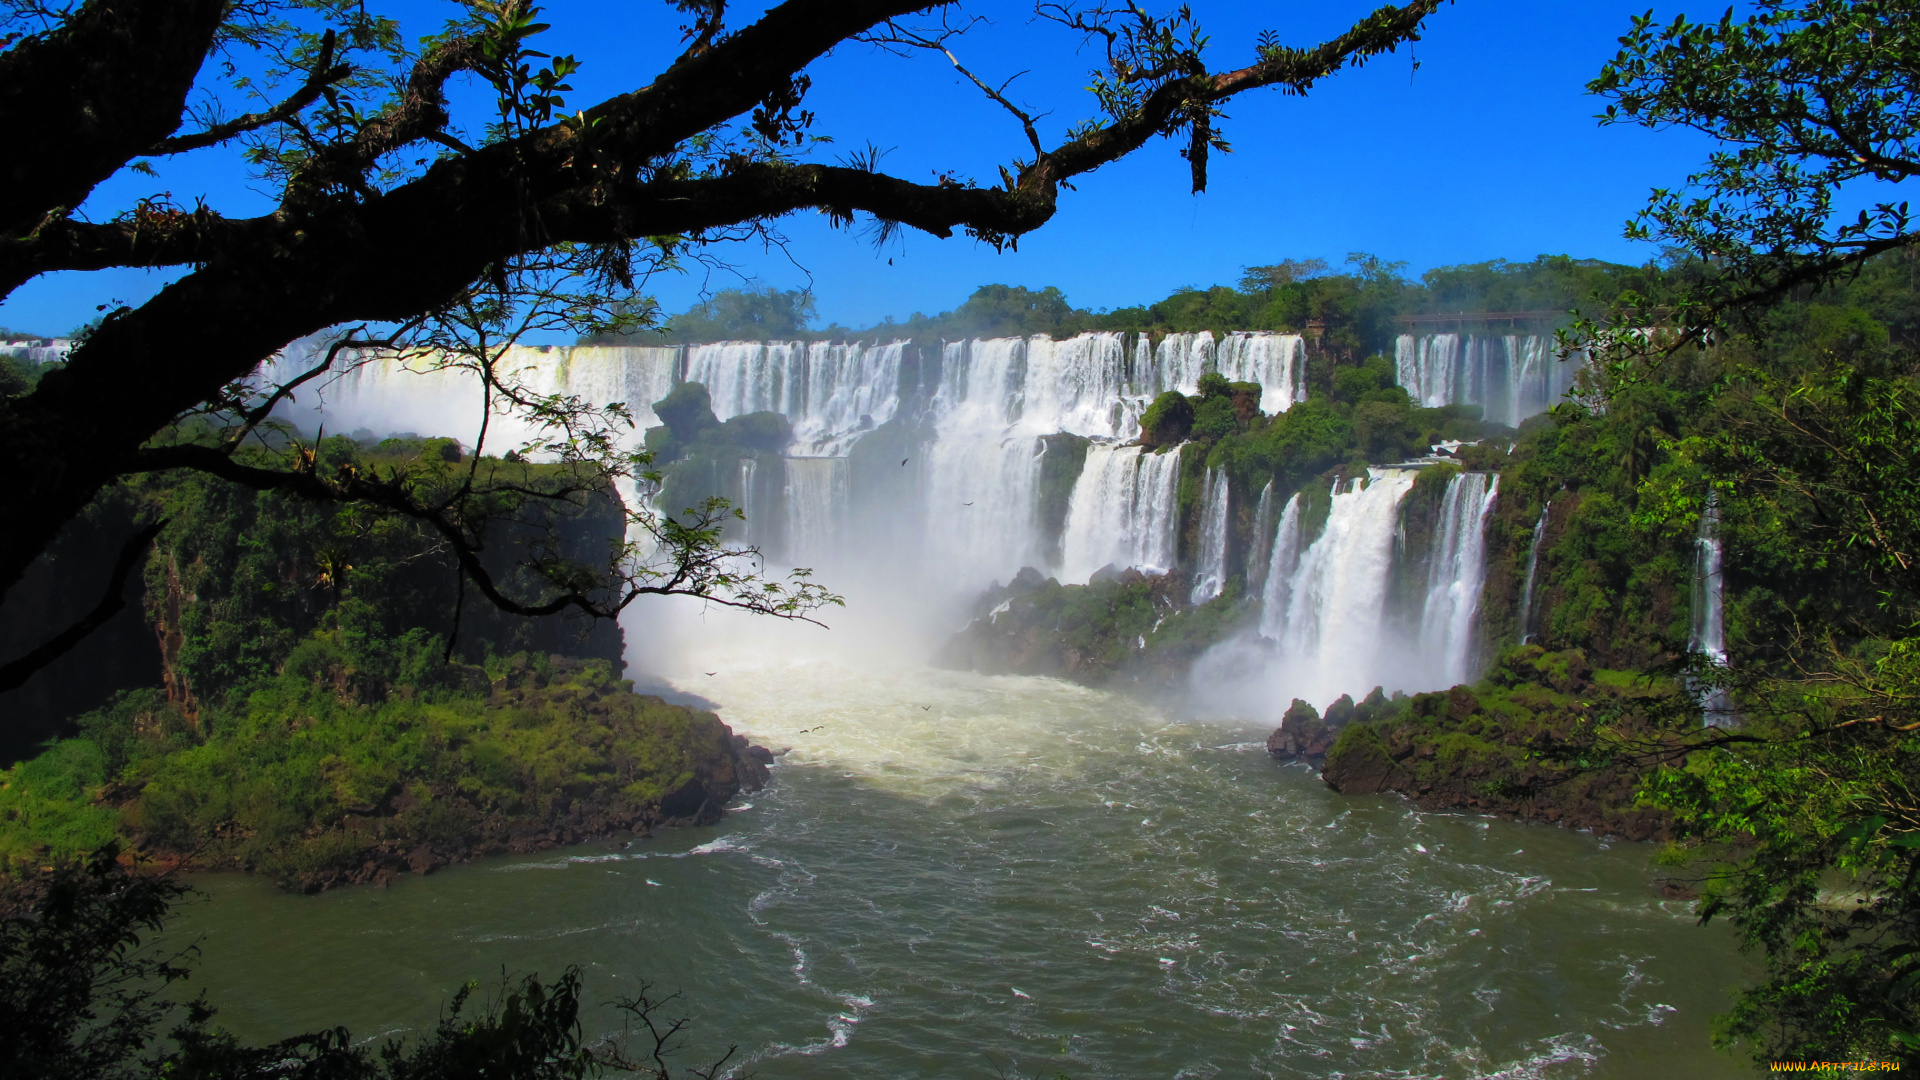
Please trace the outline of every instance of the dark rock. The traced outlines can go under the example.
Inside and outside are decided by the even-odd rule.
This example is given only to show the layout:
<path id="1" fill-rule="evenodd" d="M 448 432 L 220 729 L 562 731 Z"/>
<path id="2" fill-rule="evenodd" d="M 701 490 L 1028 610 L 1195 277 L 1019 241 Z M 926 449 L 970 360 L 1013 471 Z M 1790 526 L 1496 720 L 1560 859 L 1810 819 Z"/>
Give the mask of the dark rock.
<path id="1" fill-rule="evenodd" d="M 1108 563 L 1092 573 L 1089 579 L 1089 585 L 1108 581 L 1119 581 L 1125 571 L 1114 563 Z"/>
<path id="2" fill-rule="evenodd" d="M 1411 777 L 1392 760 L 1387 747 L 1376 736 L 1360 739 L 1348 740 L 1346 752 L 1328 759 L 1322 774 L 1322 780 L 1339 793 L 1348 796 L 1374 794 L 1405 789 Z"/>
<path id="3" fill-rule="evenodd" d="M 1195 410 L 1192 401 L 1182 392 L 1170 390 L 1159 395 L 1143 414 L 1141 421 L 1142 426 L 1141 445 L 1152 448 L 1174 446 L 1186 439 L 1191 432 L 1195 421 Z"/>
<path id="4" fill-rule="evenodd" d="M 1446 692 L 1446 715 L 1455 721 L 1464 721 L 1479 709 L 1479 701 L 1467 686 L 1455 686 Z"/>
<path id="5" fill-rule="evenodd" d="M 430 847 L 422 844 L 407 854 L 405 858 L 406 864 L 413 873 L 420 875 L 427 875 L 436 867 L 436 859 Z"/>
<path id="6" fill-rule="evenodd" d="M 1654 882 L 1655 886 L 1664 899 L 1690 901 L 1699 899 L 1700 894 L 1691 885 L 1669 879 L 1664 879 Z"/>
<path id="7" fill-rule="evenodd" d="M 1008 593 L 1013 596 L 1025 596 L 1046 586 L 1051 580 L 1034 567 L 1026 566 L 1017 573 L 1007 587 Z"/>
<path id="8" fill-rule="evenodd" d="M 1324 718 L 1325 725 L 1332 728 L 1340 728 L 1353 721 L 1357 714 L 1357 707 L 1350 695 L 1343 694 L 1327 708 Z"/>
<path id="9" fill-rule="evenodd" d="M 1339 728 L 1325 721 L 1310 703 L 1295 698 L 1282 718 L 1280 726 L 1267 741 L 1268 752 L 1278 759 L 1302 758 L 1316 763 L 1324 758 L 1338 736 Z M 1345 703 L 1345 715 L 1350 715 L 1353 707 L 1352 699 L 1344 696 L 1340 700 Z M 1334 710 L 1341 703 L 1337 702 L 1329 710 L 1329 717 L 1334 717 Z"/>

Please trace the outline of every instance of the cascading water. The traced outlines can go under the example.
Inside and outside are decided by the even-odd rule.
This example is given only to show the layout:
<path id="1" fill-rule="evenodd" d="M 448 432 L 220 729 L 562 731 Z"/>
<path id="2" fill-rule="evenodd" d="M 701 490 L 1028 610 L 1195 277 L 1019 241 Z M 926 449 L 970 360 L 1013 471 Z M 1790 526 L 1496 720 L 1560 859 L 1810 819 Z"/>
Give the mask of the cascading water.
<path id="1" fill-rule="evenodd" d="M 1716 495 L 1710 492 L 1702 514 L 1696 539 L 1691 620 L 1690 649 L 1716 667 L 1725 667 L 1729 661 L 1725 641 L 1723 583 L 1723 549 L 1719 528 L 1720 521 Z M 1705 725 L 1719 727 L 1732 726 L 1735 720 L 1732 702 L 1724 687 L 1703 688 L 1700 695 Z"/>
<path id="2" fill-rule="evenodd" d="M 796 453 L 807 456 L 843 456 L 857 436 L 893 418 L 899 406 L 899 375 L 906 342 L 879 345 L 818 342 L 724 342 L 689 347 L 684 381 L 701 383 L 707 387 L 716 417 L 722 420 L 753 412 L 778 412 L 793 424 Z"/>
<path id="3" fill-rule="evenodd" d="M 1300 335 L 1237 331 L 1217 340 L 1211 332 L 1168 334 L 1149 352 L 1146 335 L 1141 335 L 1135 355 L 1134 391 L 1147 397 L 1169 390 L 1194 393 L 1203 374 L 1216 371 L 1231 381 L 1252 382 L 1262 386 L 1261 409 L 1271 415 L 1283 412 L 1305 397 L 1305 343 Z"/>
<path id="4" fill-rule="evenodd" d="M 1485 419 L 1511 426 L 1547 410 L 1571 389 L 1580 361 L 1558 359 L 1555 339 L 1549 334 L 1471 335 L 1447 333 L 1398 336 L 1395 353 L 1398 382 L 1420 406 L 1435 407 L 1451 404 L 1481 405 Z"/>
<path id="5" fill-rule="evenodd" d="M 1265 637 L 1277 641 L 1284 638 L 1294 576 L 1298 567 L 1302 545 L 1301 496 L 1296 492 L 1286 504 L 1272 542 L 1262 593 L 1262 611 L 1259 632 Z"/>
<path id="6" fill-rule="evenodd" d="M 1533 592 L 1537 571 L 1540 548 L 1549 522 L 1552 504 L 1550 500 L 1545 503 L 1530 540 L 1523 588 L 1517 612 L 1519 644 L 1528 644 L 1533 635 L 1532 629 Z"/>
<path id="7" fill-rule="evenodd" d="M 847 461 L 839 458 L 786 458 L 783 498 L 785 514 L 785 533 L 782 551 L 788 563 L 813 567 L 829 565 L 844 551 L 848 496 Z"/>
<path id="8" fill-rule="evenodd" d="M 633 347 L 513 348 L 500 364 L 536 392 L 628 403 L 640 431 L 657 422 L 649 407 L 682 381 L 702 381 L 720 419 L 767 410 L 787 415 L 796 435 L 781 469 L 749 456 L 717 466 L 713 481 L 750 519 L 728 536 L 756 544 L 779 564 L 838 569 L 855 578 L 885 569 L 926 596 L 922 567 L 940 566 L 932 607 L 949 607 L 1028 564 L 1080 583 L 1107 565 L 1162 572 L 1176 567 L 1180 454 L 1144 452 L 1132 445 L 1141 411 L 1163 389 L 1193 390 L 1207 371 L 1262 386 L 1262 408 L 1275 413 L 1299 399 L 1305 367 L 1304 344 L 1293 334 L 1196 332 L 1160 338 L 1093 332 L 1059 342 L 1046 337 L 967 340 L 945 344 L 937 365 L 922 356 L 908 381 L 931 389 L 924 399 L 901 389 L 906 344 L 737 342 L 672 348 Z M 1396 507 L 1413 473 L 1387 469 L 1337 494 L 1325 530 L 1303 536 L 1304 501 L 1263 489 L 1248 559 L 1248 595 L 1262 597 L 1261 630 L 1327 686 L 1358 693 L 1386 675 L 1405 678 L 1408 664 L 1377 672 L 1371 659 L 1393 651 L 1379 639 Z M 423 362 L 375 359 L 335 382 L 311 416 L 338 430 L 448 432 L 479 409 L 472 378 L 465 371 L 419 371 Z M 1203 480 L 1189 599 L 1205 603 L 1224 589 L 1234 532 L 1225 474 L 1214 469 Z M 1479 584 L 1475 562 L 1469 578 L 1431 587 L 1422 640 L 1398 647 L 1440 650 L 1433 664 L 1448 673 L 1463 671 Z M 1092 439 L 1061 516 L 1042 521 L 1044 438 L 1064 433 Z M 872 429 L 891 425 L 899 461 L 858 465 L 851 449 Z M 502 450 L 528 435 L 496 415 L 488 446 Z M 1458 339 L 1427 344 L 1429 352 L 1461 349 Z M 1453 379 L 1462 364 L 1446 361 L 1432 370 Z M 279 373 L 301 370 L 297 357 L 288 358 Z"/>
<path id="9" fill-rule="evenodd" d="M 1043 435 L 1061 432 L 1109 438 L 1132 438 L 1138 434 L 1138 419 L 1148 400 L 1144 395 L 1131 393 L 1127 384 L 1124 335 L 1115 333 L 1092 333 L 1057 342 L 1041 334 L 1025 341 L 1026 362 L 1019 417 L 1025 427 Z"/>
<path id="10" fill-rule="evenodd" d="M 1252 543 L 1246 560 L 1247 594 L 1258 596 L 1264 588 L 1275 535 L 1273 488 L 1273 481 L 1267 481 L 1257 502 L 1252 528 Z"/>
<path id="11" fill-rule="evenodd" d="M 1498 476 L 1468 471 L 1452 477 L 1444 494 L 1432 557 L 1418 643 L 1419 652 L 1431 668 L 1430 682 L 1441 687 L 1470 681 L 1474 624 L 1485 579 L 1485 524 L 1497 496 Z"/>
<path id="12" fill-rule="evenodd" d="M 1159 572 L 1172 568 L 1175 550 L 1179 453 L 1156 454 L 1138 447 L 1096 443 L 1089 447 L 1085 465 L 1071 495 L 1063 547 L 1062 579 L 1082 584 L 1097 570 L 1109 565 Z"/>
<path id="13" fill-rule="evenodd" d="M 1232 381 L 1257 383 L 1262 387 L 1261 409 L 1271 415 L 1286 411 L 1295 403 L 1305 399 L 1305 340 L 1297 335 L 1232 332 L 1217 345 L 1216 371 Z"/>
<path id="14" fill-rule="evenodd" d="M 1045 424 L 1030 428 L 1025 408 L 1028 343 L 1021 338 L 950 343 L 945 347 L 942 381 L 929 410 L 936 435 L 924 474 L 927 555 L 946 570 L 945 581 L 963 593 L 1022 566 L 1042 562 L 1036 497 Z"/>
<path id="15" fill-rule="evenodd" d="M 341 359 L 342 374 L 297 392 L 293 401 L 282 405 L 278 413 L 310 431 L 322 427 L 343 434 L 360 427 L 382 435 L 404 432 L 457 438 L 471 448 L 479 437 L 483 412 L 480 382 L 471 371 L 424 356 L 348 356 Z M 664 347 L 585 346 L 542 347 L 513 346 L 503 351 L 494 364 L 502 380 L 518 383 L 534 395 L 574 397 L 596 406 L 624 402 L 635 422 L 626 448 L 638 448 L 643 429 L 659 423 L 650 406 L 667 395 L 674 385 L 679 349 Z M 502 454 L 542 434 L 517 415 L 496 409 L 488 419 L 485 451 Z M 304 341 L 275 359 L 262 374 L 275 382 L 291 380 L 323 357 L 316 344 Z"/>
<path id="16" fill-rule="evenodd" d="M 1718 664 L 1726 663 L 1722 587 L 1723 547 L 1719 536 L 1717 500 L 1710 496 L 1701 517 L 1695 547 L 1692 617 L 1690 648 Z"/>
<path id="17" fill-rule="evenodd" d="M 1215 340 L 1211 332 L 1169 334 L 1159 342 L 1153 353 L 1152 373 L 1148 385 L 1153 393 L 1176 390 L 1186 393 L 1195 393 L 1201 375 L 1215 367 Z M 1142 334 L 1141 342 L 1144 349 L 1146 338 Z"/>
<path id="18" fill-rule="evenodd" d="M 1324 530 L 1301 557 L 1289 583 L 1285 615 L 1279 622 L 1280 684 L 1294 688 L 1290 693 L 1323 705 L 1338 696 L 1378 684 L 1399 685 L 1407 677 L 1406 665 L 1382 646 L 1384 617 L 1401 499 L 1411 490 L 1417 472 L 1410 469 L 1370 469 L 1367 479 L 1344 481 L 1334 493 Z"/>
<path id="19" fill-rule="evenodd" d="M 49 363 L 64 362 L 72 347 L 72 341 L 66 338 L 36 339 L 0 340 L 0 357 L 8 357 L 35 367 Z"/>
<path id="20" fill-rule="evenodd" d="M 1226 573 L 1230 485 L 1223 469 L 1208 469 L 1204 477 L 1201 501 L 1202 506 L 1194 580 L 1190 594 L 1190 604 L 1205 604 L 1221 594 L 1225 583 Z"/>

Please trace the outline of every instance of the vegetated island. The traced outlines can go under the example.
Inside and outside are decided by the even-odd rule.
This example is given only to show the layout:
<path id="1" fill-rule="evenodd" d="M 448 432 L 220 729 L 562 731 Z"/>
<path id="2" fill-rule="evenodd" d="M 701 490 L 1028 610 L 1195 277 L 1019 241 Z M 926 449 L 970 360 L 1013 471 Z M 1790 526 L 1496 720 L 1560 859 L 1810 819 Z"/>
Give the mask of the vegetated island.
<path id="1" fill-rule="evenodd" d="M 250 870 L 301 892 L 394 878 L 489 854 L 537 850 L 669 825 L 716 823 L 730 799 L 765 783 L 772 754 L 734 734 L 712 713 L 636 693 L 619 675 L 623 645 L 618 626 L 556 616 L 526 620 L 459 597 L 452 562 L 422 527 L 177 473 L 118 487 L 70 531 L 74 551 L 98 535 L 123 535 L 140 514 L 160 514 L 170 521 L 146 562 L 141 600 L 106 635 L 110 654 L 38 687 L 43 696 L 97 691 L 100 677 L 131 682 L 36 754 L 0 773 L 0 864 L 15 878 L 76 860 L 113 841 L 152 866 Z M 452 473 L 464 456 L 450 439 L 334 437 L 318 443 L 320 465 Z M 608 494 L 581 507 L 555 502 L 545 539 L 584 559 L 618 533 L 623 520 Z M 85 559 L 44 563 L 21 587 L 20 608 L 54 604 L 92 570 Z M 537 484 L 544 466 L 488 461 Z M 501 544 L 495 573 L 514 572 L 511 542 Z M 457 610 L 459 631 L 449 649 L 449 622 Z"/>

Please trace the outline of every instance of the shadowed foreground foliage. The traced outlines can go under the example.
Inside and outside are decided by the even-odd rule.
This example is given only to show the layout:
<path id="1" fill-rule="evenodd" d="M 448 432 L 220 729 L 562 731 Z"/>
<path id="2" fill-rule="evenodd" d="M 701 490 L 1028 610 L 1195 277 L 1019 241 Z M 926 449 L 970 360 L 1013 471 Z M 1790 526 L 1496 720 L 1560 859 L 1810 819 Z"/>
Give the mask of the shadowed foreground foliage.
<path id="1" fill-rule="evenodd" d="M 0 899 L 0 1045 L 0 1075 L 45 1080 L 235 1080 L 252 1077 L 298 1080 L 425 1080 L 429 1078 L 488 1077 L 503 1080 L 576 1080 L 618 1072 L 669 1080 L 685 1019 L 669 1019 L 663 1011 L 670 1000 L 641 995 L 615 1003 L 626 1024 L 616 1035 L 590 1040 L 581 1023 L 581 978 L 571 967 L 550 983 L 534 975 L 507 981 L 478 1009 L 470 1008 L 476 983 L 458 989 L 433 1031 L 374 1044 L 338 1027 L 252 1047 L 213 1025 L 215 1010 L 202 997 L 180 1001 L 193 950 L 170 952 L 149 943 L 189 890 L 171 877 L 128 872 L 111 846 L 22 884 L 14 884 Z M 718 1063 L 686 1074 L 711 1078 L 733 1053 L 730 1048 Z M 626 1036 L 631 1029 L 643 1056 L 632 1056 Z"/>

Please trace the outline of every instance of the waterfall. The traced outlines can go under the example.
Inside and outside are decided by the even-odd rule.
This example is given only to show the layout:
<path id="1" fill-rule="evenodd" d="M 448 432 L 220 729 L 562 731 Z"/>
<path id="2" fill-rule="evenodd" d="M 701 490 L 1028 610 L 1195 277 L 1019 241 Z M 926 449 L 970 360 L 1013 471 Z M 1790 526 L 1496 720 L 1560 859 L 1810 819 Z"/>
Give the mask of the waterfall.
<path id="1" fill-rule="evenodd" d="M 847 462 L 841 458 L 796 458 L 784 459 L 785 473 L 782 493 L 785 513 L 784 561 L 790 564 L 817 568 L 834 563 L 843 553 L 848 497 Z"/>
<path id="2" fill-rule="evenodd" d="M 1367 479 L 1345 481 L 1332 495 L 1330 512 L 1323 532 L 1302 555 L 1289 583 L 1284 617 L 1280 621 L 1280 656 L 1286 683 L 1295 695 L 1320 704 L 1379 683 L 1404 684 L 1406 663 L 1384 644 L 1384 616 L 1400 502 L 1412 486 L 1416 472 L 1408 469 L 1370 469 Z"/>
<path id="3" fill-rule="evenodd" d="M 1154 354 L 1151 394 L 1174 390 L 1190 394 L 1196 392 L 1201 375 L 1215 367 L 1215 341 L 1211 332 L 1203 332 L 1170 334 L 1161 340 Z"/>
<path id="4" fill-rule="evenodd" d="M 0 340 L 0 355 L 20 361 L 35 368 L 48 363 L 64 362 L 72 347 L 72 339 L 62 338 L 45 339 L 41 338 L 22 338 L 16 339 Z"/>
<path id="5" fill-rule="evenodd" d="M 1271 544 L 1271 551 L 1264 577 L 1260 634 L 1277 642 L 1284 637 L 1293 580 L 1300 558 L 1302 535 L 1300 495 L 1296 492 L 1286 504 Z"/>
<path id="6" fill-rule="evenodd" d="M 1265 583 L 1274 539 L 1273 502 L 1273 483 L 1270 479 L 1263 488 L 1257 503 L 1252 528 L 1252 544 L 1246 560 L 1247 594 L 1255 596 L 1261 595 Z"/>
<path id="7" fill-rule="evenodd" d="M 1042 447 L 1037 433 L 1022 426 L 1027 344 L 1022 338 L 950 343 L 945 347 L 942 380 L 930 408 L 937 439 L 928 449 L 923 481 L 926 512 L 925 552 L 934 565 L 943 566 L 945 581 L 962 592 L 1042 560 L 1036 499 Z"/>
<path id="8" fill-rule="evenodd" d="M 1270 415 L 1286 411 L 1294 404 L 1304 399 L 1305 357 L 1304 339 L 1297 335 L 1232 332 L 1217 347 L 1217 371 L 1232 381 L 1258 383 L 1262 388 L 1261 409 Z"/>
<path id="9" fill-rule="evenodd" d="M 1450 686 L 1470 680 L 1474 623 L 1485 581 L 1485 524 L 1497 496 L 1498 475 L 1467 472 L 1452 477 L 1444 494 L 1431 562 L 1419 638 L 1419 652 L 1429 662 L 1436 685 Z"/>
<path id="10" fill-rule="evenodd" d="M 1398 336 L 1395 353 L 1398 382 L 1420 406 L 1431 407 L 1453 404 L 1480 405 L 1485 419 L 1510 426 L 1547 410 L 1569 391 L 1582 360 L 1559 361 L 1554 336 L 1547 334 L 1471 335 L 1446 333 Z"/>
<path id="11" fill-rule="evenodd" d="M 1719 516 L 1716 497 L 1710 494 L 1700 520 L 1695 549 L 1690 649 L 1723 666 L 1728 661 L 1725 646 L 1722 583 L 1723 548 L 1719 534 Z"/>
<path id="12" fill-rule="evenodd" d="M 1206 372 L 1261 386 L 1263 410 L 1279 411 L 1301 398 L 1306 350 L 1294 334 L 1196 332 L 1163 336 L 1090 333 L 1059 342 L 1044 336 L 948 342 L 936 356 L 908 354 L 905 343 L 735 342 L 683 347 L 514 347 L 500 357 L 500 370 L 535 393 L 626 404 L 638 425 L 620 445 L 637 449 L 644 428 L 659 423 L 650 406 L 686 380 L 705 384 L 718 418 L 775 410 L 792 422 L 796 442 L 782 455 L 704 451 L 708 484 L 743 508 L 748 522 L 728 529 L 729 538 L 760 546 L 774 566 L 816 567 L 829 587 L 870 589 L 946 625 L 987 583 L 1032 565 L 1078 584 L 1108 565 L 1162 574 L 1179 563 L 1181 454 L 1131 446 L 1143 408 L 1164 389 L 1192 392 Z M 1341 693 L 1361 694 L 1376 684 L 1414 691 L 1466 676 L 1484 570 L 1484 523 L 1497 486 L 1490 476 L 1462 475 L 1449 484 L 1423 609 L 1415 626 L 1387 618 L 1400 509 L 1416 470 L 1385 467 L 1326 491 L 1291 492 L 1277 482 L 1261 487 L 1245 558 L 1247 595 L 1260 597 L 1259 636 L 1247 636 L 1271 692 L 1326 703 Z M 453 435 L 470 445 L 481 415 L 476 379 L 426 358 L 375 357 L 323 387 L 306 388 L 283 412 L 307 429 Z M 1486 351 L 1457 336 L 1432 335 L 1402 343 L 1402 378 L 1420 392 L 1455 399 L 1539 382 L 1547 366 L 1516 336 L 1509 373 L 1489 382 L 1468 360 Z M 1208 469 L 1199 492 L 1189 600 L 1200 604 L 1221 595 L 1242 553 L 1233 547 L 1234 506 L 1226 470 Z M 1077 478 L 1042 472 L 1044 439 L 1061 433 L 1091 440 Z M 487 446 L 500 453 L 534 434 L 522 419 L 496 413 Z M 1056 515 L 1063 497 L 1067 517 L 1057 546 L 1043 533 L 1042 498 Z M 291 350 L 270 371 L 283 378 L 304 370 L 312 355 Z"/>
<path id="13" fill-rule="evenodd" d="M 1220 595 L 1225 584 L 1229 513 L 1229 482 L 1224 469 L 1209 469 L 1205 473 L 1201 498 L 1202 507 L 1195 572 L 1189 602 L 1196 605 L 1205 603 Z"/>
<path id="14" fill-rule="evenodd" d="M 366 428 L 378 438 L 404 432 L 456 438 L 470 448 L 478 438 L 482 413 L 481 383 L 469 369 L 448 366 L 435 356 L 349 355 L 341 357 L 342 373 L 302 388 L 275 412 L 311 432 L 322 426 L 334 434 Z M 495 368 L 502 380 L 517 382 L 535 395 L 576 397 L 595 406 L 624 402 L 636 425 L 623 441 L 623 448 L 638 448 L 644 429 L 659 423 L 650 406 L 672 390 L 679 353 L 677 348 L 578 346 L 545 347 L 511 346 L 496 359 Z M 521 417 L 496 410 L 488 423 L 486 451 L 503 454 L 542 433 Z M 263 368 L 262 378 L 278 382 L 292 379 L 323 358 L 322 350 L 310 339 L 291 347 Z"/>
<path id="15" fill-rule="evenodd" d="M 1042 334 L 1025 341 L 1026 362 L 1021 411 L 1023 426 L 1041 434 L 1065 432 L 1092 437 L 1131 438 L 1138 435 L 1138 419 L 1149 399 L 1127 393 L 1125 336 L 1117 333 L 1091 333 L 1057 342 Z"/>
<path id="16" fill-rule="evenodd" d="M 1096 571 L 1108 565 L 1160 573 L 1172 567 L 1176 542 L 1177 493 L 1180 455 L 1176 452 L 1157 454 L 1132 446 L 1097 443 L 1089 447 L 1085 465 L 1071 495 L 1063 547 L 1062 580 L 1082 584 Z"/>
<path id="17" fill-rule="evenodd" d="M 1709 492 L 1696 537 L 1692 595 L 1690 650 L 1703 656 L 1715 667 L 1726 667 L 1728 663 L 1724 629 L 1723 554 L 1716 492 Z M 1724 687 L 1703 688 L 1699 692 L 1705 726 L 1734 727 L 1736 718 L 1730 697 Z"/>
<path id="18" fill-rule="evenodd" d="M 1524 583 L 1517 615 L 1519 644 L 1527 644 L 1532 636 L 1532 619 L 1533 591 L 1537 571 L 1539 552 L 1549 521 L 1551 506 L 1550 500 L 1545 503 L 1530 540 Z"/>
<path id="19" fill-rule="evenodd" d="M 689 347 L 684 381 L 703 383 L 708 390 L 716 417 L 722 420 L 749 413 L 766 411 L 783 413 L 794 426 L 795 452 L 807 456 L 842 456 L 858 435 L 893 418 L 899 405 L 899 372 L 906 342 L 878 345 L 819 342 L 723 342 Z"/>

